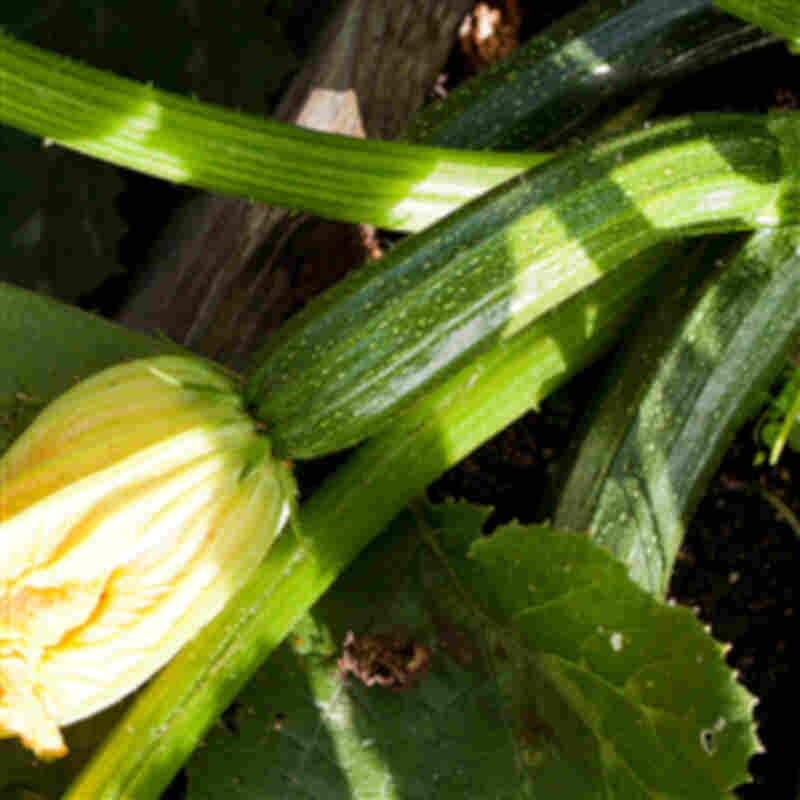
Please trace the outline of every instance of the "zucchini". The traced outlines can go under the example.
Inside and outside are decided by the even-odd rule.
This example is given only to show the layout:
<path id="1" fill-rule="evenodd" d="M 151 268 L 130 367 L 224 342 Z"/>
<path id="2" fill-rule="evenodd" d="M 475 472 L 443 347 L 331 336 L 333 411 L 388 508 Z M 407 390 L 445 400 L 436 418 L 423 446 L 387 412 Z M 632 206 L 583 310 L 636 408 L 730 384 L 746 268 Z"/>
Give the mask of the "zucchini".
<path id="1" fill-rule="evenodd" d="M 673 275 L 656 312 L 648 316 L 622 353 L 593 402 L 585 432 L 572 458 L 551 519 L 558 529 L 586 531 L 630 567 L 631 576 L 650 592 L 665 595 L 674 560 L 689 520 L 735 431 L 755 410 L 782 367 L 800 332 L 800 230 L 787 228 L 755 233 L 730 263 L 721 265 L 704 284 L 689 292 L 683 275 Z"/>
<path id="2" fill-rule="evenodd" d="M 559 144 L 616 95 L 629 94 L 667 82 L 740 53 L 775 41 L 775 37 L 754 25 L 748 25 L 715 8 L 710 0 L 595 0 L 580 7 L 512 52 L 508 57 L 448 94 L 446 98 L 423 109 L 412 120 L 404 136 L 410 141 L 443 146 L 476 149 L 548 148 Z"/>
<path id="3" fill-rule="evenodd" d="M 479 198 L 417 236 L 406 239 L 381 261 L 366 265 L 317 298 L 272 336 L 258 356 L 247 386 L 248 403 L 267 428 L 278 453 L 293 458 L 310 458 L 349 447 L 381 429 L 416 397 L 463 362 L 467 356 L 517 332 L 535 318 L 648 247 L 677 236 L 714 231 L 738 230 L 800 221 L 796 185 L 799 116 L 785 113 L 770 116 L 714 114 L 683 118 L 561 155 Z"/>

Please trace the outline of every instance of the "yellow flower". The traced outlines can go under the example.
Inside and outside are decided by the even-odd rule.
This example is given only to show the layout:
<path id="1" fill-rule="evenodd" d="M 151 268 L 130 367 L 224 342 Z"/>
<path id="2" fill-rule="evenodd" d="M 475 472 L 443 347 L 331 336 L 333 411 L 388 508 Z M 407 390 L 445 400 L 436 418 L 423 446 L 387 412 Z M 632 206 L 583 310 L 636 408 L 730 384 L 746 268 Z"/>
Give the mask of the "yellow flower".
<path id="1" fill-rule="evenodd" d="M 75 386 L 46 408 L 0 460 L 0 738 L 16 736 L 40 758 L 64 756 L 66 748 L 59 728 L 96 713 L 134 690 L 170 659 L 225 603 L 262 559 L 289 516 L 294 487 L 288 468 L 272 458 L 268 442 L 245 412 L 235 382 L 207 362 L 185 357 L 161 357 L 136 361 L 110 368 Z"/>

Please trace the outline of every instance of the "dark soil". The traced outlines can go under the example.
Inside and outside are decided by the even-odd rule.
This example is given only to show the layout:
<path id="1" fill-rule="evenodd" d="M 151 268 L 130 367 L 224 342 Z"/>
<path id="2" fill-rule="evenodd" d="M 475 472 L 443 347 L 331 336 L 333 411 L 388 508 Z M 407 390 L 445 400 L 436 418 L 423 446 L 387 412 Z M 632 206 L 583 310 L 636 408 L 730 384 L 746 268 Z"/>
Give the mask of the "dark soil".
<path id="1" fill-rule="evenodd" d="M 756 449 L 750 426 L 737 437 L 692 521 L 671 584 L 672 595 L 681 603 L 699 608 L 700 617 L 711 625 L 712 634 L 721 641 L 733 643 L 727 662 L 739 671 L 741 681 L 760 700 L 755 712 L 759 735 L 767 752 L 755 757 L 750 766 L 756 782 L 739 790 L 745 800 L 795 798 L 800 788 L 796 739 L 791 735 L 796 723 L 797 701 L 792 679 L 800 668 L 800 651 L 797 645 L 797 593 L 796 566 L 800 558 L 800 537 L 768 498 L 782 500 L 794 515 L 800 514 L 800 500 L 792 478 L 800 468 L 798 454 L 785 454 L 778 468 L 753 468 Z"/>

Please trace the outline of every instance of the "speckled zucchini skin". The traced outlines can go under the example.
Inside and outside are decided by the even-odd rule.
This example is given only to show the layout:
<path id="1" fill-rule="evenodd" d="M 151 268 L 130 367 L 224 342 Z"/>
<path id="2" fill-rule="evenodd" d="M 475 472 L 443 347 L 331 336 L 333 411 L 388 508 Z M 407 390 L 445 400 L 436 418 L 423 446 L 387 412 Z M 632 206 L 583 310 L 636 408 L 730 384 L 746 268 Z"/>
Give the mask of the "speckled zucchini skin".
<path id="1" fill-rule="evenodd" d="M 516 332 L 537 317 L 650 246 L 675 237 L 709 232 L 742 230 L 800 221 L 796 182 L 799 116 L 786 113 L 774 116 L 713 114 L 683 118 L 563 154 L 482 196 L 420 234 L 403 241 L 381 261 L 364 266 L 310 304 L 268 341 L 248 382 L 247 397 L 253 412 L 264 422 L 278 453 L 295 458 L 311 458 L 352 446 L 383 427 L 411 401 L 479 349 Z"/>
<path id="2" fill-rule="evenodd" d="M 762 403 L 765 392 L 782 368 L 800 332 L 800 236 L 795 228 L 755 233 L 734 259 L 724 259 L 707 281 L 693 287 L 679 275 L 667 276 L 659 305 L 646 315 L 594 396 L 581 441 L 573 454 L 554 508 L 549 514 L 556 528 L 587 532 L 629 566 L 632 577 L 652 593 L 665 595 L 675 557 L 692 513 L 737 429 Z"/>
<path id="3" fill-rule="evenodd" d="M 513 51 L 509 56 L 452 91 L 443 99 L 425 108 L 412 119 L 405 134 L 408 141 L 471 149 L 557 148 L 582 125 L 599 113 L 612 96 L 640 91 L 702 69 L 737 54 L 775 41 L 775 37 L 714 7 L 711 0 L 596 0 L 586 3 Z"/>

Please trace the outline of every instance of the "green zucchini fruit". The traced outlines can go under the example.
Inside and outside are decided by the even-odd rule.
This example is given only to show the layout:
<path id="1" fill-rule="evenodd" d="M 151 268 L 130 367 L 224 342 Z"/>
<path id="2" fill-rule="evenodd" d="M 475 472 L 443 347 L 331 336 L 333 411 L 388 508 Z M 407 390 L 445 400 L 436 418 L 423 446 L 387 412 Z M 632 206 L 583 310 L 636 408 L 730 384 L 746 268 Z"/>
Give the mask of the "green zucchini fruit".
<path id="1" fill-rule="evenodd" d="M 675 237 L 800 222 L 797 170 L 800 163 L 800 116 L 790 113 L 771 115 L 710 114 L 683 118 L 565 153 L 476 199 L 418 235 L 404 240 L 381 261 L 364 266 L 315 300 L 273 335 L 259 354 L 246 391 L 250 406 L 267 428 L 277 452 L 293 458 L 311 458 L 351 446 L 382 428 L 417 396 L 461 364 L 467 356 L 521 330 L 534 319 L 647 248 Z"/>
<path id="2" fill-rule="evenodd" d="M 775 37 L 754 25 L 748 25 L 715 8 L 710 0 L 591 0 L 513 51 L 509 56 L 452 91 L 443 99 L 425 108 L 413 117 L 404 135 L 410 141 L 443 146 L 476 149 L 516 149 L 524 147 L 546 148 L 558 145 L 616 96 L 629 94 L 673 80 L 740 53 L 775 41 Z"/>
<path id="3" fill-rule="evenodd" d="M 660 301 L 628 342 L 592 402 L 585 431 L 573 454 L 551 518 L 555 528 L 587 532 L 629 566 L 632 577 L 650 592 L 664 595 L 687 523 L 736 430 L 754 413 L 800 335 L 800 229 L 785 228 L 756 232 L 729 263 L 722 263 L 703 285 L 691 289 L 680 272 L 669 276 Z"/>

